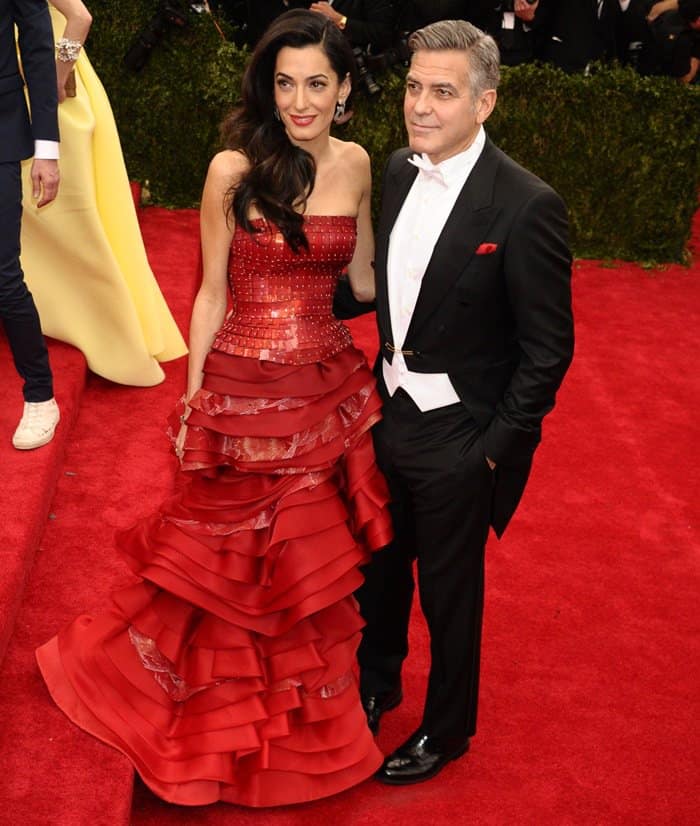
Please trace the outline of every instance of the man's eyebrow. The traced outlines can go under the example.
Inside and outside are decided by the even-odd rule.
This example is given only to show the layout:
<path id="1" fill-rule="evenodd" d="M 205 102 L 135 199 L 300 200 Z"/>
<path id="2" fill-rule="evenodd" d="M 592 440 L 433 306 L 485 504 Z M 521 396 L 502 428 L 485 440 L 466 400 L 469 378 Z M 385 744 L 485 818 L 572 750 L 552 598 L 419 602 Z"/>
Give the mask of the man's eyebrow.
<path id="1" fill-rule="evenodd" d="M 433 89 L 449 89 L 453 91 L 457 92 L 457 88 L 450 82 L 445 80 L 446 81 L 437 81 L 429 84 L 429 87 Z M 406 82 L 412 82 L 422 86 L 424 85 L 422 82 L 409 74 L 406 77 Z"/>

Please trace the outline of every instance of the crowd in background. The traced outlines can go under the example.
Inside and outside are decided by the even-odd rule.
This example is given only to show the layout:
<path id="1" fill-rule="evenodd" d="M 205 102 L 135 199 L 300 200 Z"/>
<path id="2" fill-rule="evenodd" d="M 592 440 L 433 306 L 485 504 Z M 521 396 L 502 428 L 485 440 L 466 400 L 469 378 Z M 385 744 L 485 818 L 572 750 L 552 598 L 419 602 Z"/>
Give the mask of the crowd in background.
<path id="1" fill-rule="evenodd" d="M 493 36 L 499 44 L 503 65 L 516 65 L 537 60 L 555 65 L 568 72 L 587 72 L 595 61 L 616 60 L 645 74 L 669 75 L 686 83 L 697 82 L 700 63 L 700 0 L 538 0 L 332 0 L 326 3 L 307 0 L 221 0 L 211 6 L 243 29 L 247 43 L 254 44 L 270 21 L 290 7 L 306 7 L 331 18 L 342 28 L 354 47 L 370 58 L 370 65 L 381 66 L 402 60 L 406 33 L 441 19 L 462 19 L 470 21 Z"/>

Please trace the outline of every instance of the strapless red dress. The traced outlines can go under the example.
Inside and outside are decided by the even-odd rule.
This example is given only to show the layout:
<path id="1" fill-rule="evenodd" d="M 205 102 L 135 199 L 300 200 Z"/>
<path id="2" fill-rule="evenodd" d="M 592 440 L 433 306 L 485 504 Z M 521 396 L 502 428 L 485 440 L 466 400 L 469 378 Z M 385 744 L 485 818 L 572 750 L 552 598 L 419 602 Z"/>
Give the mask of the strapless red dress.
<path id="1" fill-rule="evenodd" d="M 378 419 L 380 403 L 369 368 L 343 325 L 332 316 L 332 296 L 340 273 L 353 254 L 356 228 L 352 217 L 310 216 L 304 221 L 310 249 L 294 255 L 278 232 L 259 221 L 256 234 L 235 230 L 229 273 L 235 307 L 217 337 L 206 362 L 203 386 L 192 400 L 180 491 L 154 514 L 118 537 L 118 545 L 139 580 L 113 595 L 111 609 L 97 617 L 82 616 L 37 651 L 38 663 L 54 700 L 75 723 L 128 756 L 147 785 L 166 801 L 192 805 L 226 801 L 253 807 L 303 802 L 336 793 L 369 777 L 383 760 L 367 727 L 359 698 L 354 662 L 362 623 L 353 594 L 362 581 L 358 567 L 391 538 L 387 489 L 375 463 L 369 428 Z"/>

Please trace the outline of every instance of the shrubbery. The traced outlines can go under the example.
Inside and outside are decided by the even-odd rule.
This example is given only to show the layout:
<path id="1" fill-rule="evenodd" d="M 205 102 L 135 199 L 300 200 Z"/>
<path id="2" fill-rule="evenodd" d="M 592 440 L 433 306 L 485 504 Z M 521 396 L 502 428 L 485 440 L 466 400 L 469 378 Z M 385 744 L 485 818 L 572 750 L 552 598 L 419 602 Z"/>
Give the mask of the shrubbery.
<path id="1" fill-rule="evenodd" d="M 531 65 L 504 69 L 498 105 L 488 124 L 489 135 L 501 148 L 556 188 L 569 205 L 573 245 L 577 256 L 626 259 L 646 262 L 683 261 L 700 180 L 700 91 L 664 78 L 644 78 L 627 69 L 602 68 L 592 76 L 567 75 L 551 67 Z M 218 123 L 236 101 L 247 52 L 222 39 L 208 15 L 189 14 L 190 25 L 180 30 L 170 26 L 144 69 L 137 74 L 125 68 L 122 61 L 127 49 L 155 12 L 156 2 L 92 0 L 89 7 L 95 19 L 87 50 L 108 92 L 115 113 L 130 176 L 148 182 L 153 201 L 174 206 L 191 206 L 197 203 L 209 159 L 218 148 Z M 373 160 L 376 192 L 386 156 L 404 142 L 402 115 L 403 68 L 399 67 L 378 77 L 384 91 L 377 98 L 356 97 L 354 118 L 337 134 L 365 145 Z"/>

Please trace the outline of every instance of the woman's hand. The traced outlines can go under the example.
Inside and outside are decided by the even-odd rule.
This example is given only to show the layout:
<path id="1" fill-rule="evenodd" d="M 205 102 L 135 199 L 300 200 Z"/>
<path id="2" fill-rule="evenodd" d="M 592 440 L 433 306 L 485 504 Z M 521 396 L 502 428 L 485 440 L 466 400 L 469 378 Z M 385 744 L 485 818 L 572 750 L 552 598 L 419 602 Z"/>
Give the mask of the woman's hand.
<path id="1" fill-rule="evenodd" d="M 67 65 L 65 62 L 57 61 L 56 66 L 58 100 L 59 104 L 65 101 L 66 97 L 68 97 L 68 83 L 70 79 L 74 64 Z"/>
<path id="2" fill-rule="evenodd" d="M 183 414 L 180 415 L 180 421 L 181 423 L 175 443 L 175 453 L 179 460 L 182 461 L 184 454 L 184 447 L 188 429 L 187 420 L 191 411 L 191 409 L 185 401 L 185 408 Z"/>

